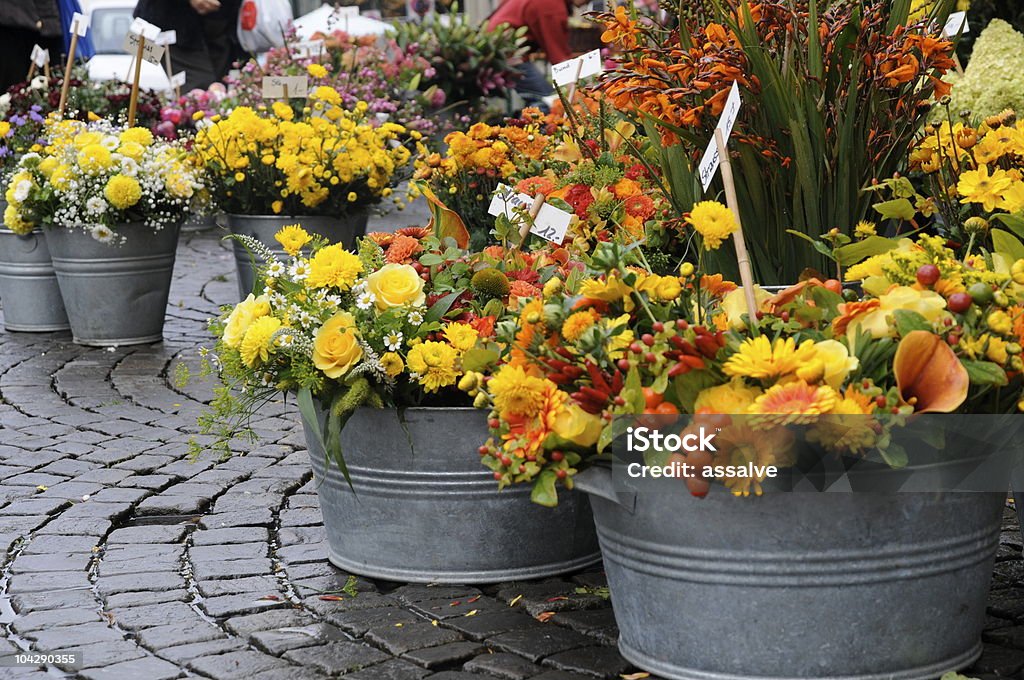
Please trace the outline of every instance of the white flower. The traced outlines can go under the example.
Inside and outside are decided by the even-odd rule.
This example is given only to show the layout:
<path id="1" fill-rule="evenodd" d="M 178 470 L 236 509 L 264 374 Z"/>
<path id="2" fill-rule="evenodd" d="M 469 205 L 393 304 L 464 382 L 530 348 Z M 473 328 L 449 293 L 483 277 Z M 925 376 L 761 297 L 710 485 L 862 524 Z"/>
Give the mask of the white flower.
<path id="1" fill-rule="evenodd" d="M 93 238 L 102 243 L 107 244 L 111 243 L 114 239 L 115 235 L 113 231 L 107 226 L 101 224 L 93 226 L 90 230 L 90 233 Z"/>
<path id="2" fill-rule="evenodd" d="M 11 97 L 10 93 L 5 93 L 2 95 L 0 95 L 0 114 L 6 114 L 10 107 Z"/>
<path id="3" fill-rule="evenodd" d="M 273 278 L 277 278 L 284 275 L 286 271 L 285 265 L 281 262 L 276 260 L 269 264 L 266 270 L 266 276 Z"/>
<path id="4" fill-rule="evenodd" d="M 129 157 L 121 157 L 120 170 L 121 174 L 131 177 L 137 176 L 139 171 L 139 165 L 135 160 Z"/>
<path id="5" fill-rule="evenodd" d="M 48 79 L 45 75 L 40 75 L 33 78 L 29 86 L 32 89 L 43 89 L 47 88 L 49 84 Z"/>
<path id="6" fill-rule="evenodd" d="M 21 163 L 24 165 L 33 165 L 40 161 L 42 157 L 37 153 L 33 152 L 29 152 L 24 154 L 21 158 Z"/>
<path id="7" fill-rule="evenodd" d="M 297 322 L 300 326 L 305 327 L 309 327 L 314 323 L 314 319 L 311 314 L 306 311 L 302 311 L 297 317 Z"/>
<path id="8" fill-rule="evenodd" d="M 287 299 L 284 295 L 280 293 L 274 292 L 269 295 L 269 302 L 273 308 L 281 308 L 286 307 L 288 303 Z"/>
<path id="9" fill-rule="evenodd" d="M 107 135 L 102 138 L 101 145 L 109 151 L 115 151 L 120 144 L 118 137 L 113 135 Z"/>
<path id="10" fill-rule="evenodd" d="M 297 282 L 305 280 L 309 274 L 309 267 L 307 263 L 301 260 L 296 260 L 289 269 L 289 274 L 292 280 Z"/>
<path id="11" fill-rule="evenodd" d="M 19 203 L 25 201 L 28 197 L 32 187 L 32 181 L 25 179 L 20 181 L 16 184 L 13 196 L 15 201 Z"/>
<path id="12" fill-rule="evenodd" d="M 364 310 L 370 309 L 375 304 L 375 296 L 371 293 L 365 292 L 358 296 L 356 302 L 357 308 Z"/>
<path id="13" fill-rule="evenodd" d="M 384 341 L 386 347 L 389 351 L 396 352 L 400 350 L 403 339 L 403 335 L 400 331 L 396 331 L 385 336 Z"/>
<path id="14" fill-rule="evenodd" d="M 274 293 L 274 289 L 270 286 L 265 286 L 263 290 L 263 295 L 268 296 L 273 295 Z"/>
<path id="15" fill-rule="evenodd" d="M 291 347 L 294 343 L 294 336 L 290 334 L 286 334 L 279 337 L 277 341 L 278 346 L 285 348 Z"/>
<path id="16" fill-rule="evenodd" d="M 107 202 L 102 198 L 98 196 L 93 196 L 86 200 L 85 208 L 87 213 L 93 215 L 99 215 L 105 212 L 108 206 Z"/>
<path id="17" fill-rule="evenodd" d="M 408 320 L 411 325 L 418 326 L 423 323 L 424 318 L 422 313 L 418 310 L 411 310 L 407 317 Z"/>
<path id="18" fill-rule="evenodd" d="M 367 291 L 367 284 L 365 279 L 361 280 L 352 287 L 351 290 L 354 296 L 358 296 Z"/>

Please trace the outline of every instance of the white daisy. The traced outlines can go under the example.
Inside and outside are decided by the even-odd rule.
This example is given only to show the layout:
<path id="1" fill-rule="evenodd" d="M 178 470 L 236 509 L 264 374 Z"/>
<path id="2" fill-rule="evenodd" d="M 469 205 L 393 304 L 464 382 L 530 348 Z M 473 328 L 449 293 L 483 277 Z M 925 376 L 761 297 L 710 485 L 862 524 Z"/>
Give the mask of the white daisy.
<path id="1" fill-rule="evenodd" d="M 114 151 L 120 146 L 120 141 L 118 137 L 113 135 L 107 135 L 102 138 L 101 145 L 109 151 Z"/>
<path id="2" fill-rule="evenodd" d="M 15 201 L 19 203 L 24 201 L 27 199 L 32 187 L 32 181 L 25 179 L 18 182 L 15 186 L 13 196 Z"/>
<path id="3" fill-rule="evenodd" d="M 297 316 L 296 320 L 298 324 L 303 327 L 309 327 L 314 323 L 314 319 L 310 313 L 303 311 Z"/>
<path id="4" fill-rule="evenodd" d="M 267 277 L 273 278 L 277 278 L 284 275 L 286 272 L 286 267 L 282 262 L 275 260 L 268 265 L 265 273 Z"/>
<path id="5" fill-rule="evenodd" d="M 386 347 L 389 351 L 396 352 L 400 350 L 403 339 L 403 335 L 401 331 L 396 331 L 385 336 L 384 341 Z"/>
<path id="6" fill-rule="evenodd" d="M 365 292 L 356 298 L 356 307 L 362 310 L 369 310 L 375 304 L 375 296 L 371 293 Z"/>
<path id="7" fill-rule="evenodd" d="M 262 295 L 268 296 L 273 295 L 275 291 L 274 291 L 273 287 L 272 287 L 268 285 L 264 287 Z"/>
<path id="8" fill-rule="evenodd" d="M 139 169 L 139 165 L 134 159 L 127 157 L 122 157 L 120 164 L 120 170 L 121 174 L 131 177 L 137 176 Z"/>
<path id="9" fill-rule="evenodd" d="M 296 260 L 289 269 L 288 272 L 292 280 L 297 282 L 305 280 L 309 274 L 309 268 L 307 263 L 301 260 Z"/>
<path id="10" fill-rule="evenodd" d="M 95 215 L 99 215 L 103 213 L 107 210 L 108 204 L 102 197 L 97 196 L 93 196 L 86 200 L 85 206 L 87 214 Z"/>
<path id="11" fill-rule="evenodd" d="M 418 310 L 413 309 L 408 315 L 407 318 L 411 325 L 417 326 L 423 323 L 424 318 L 422 313 Z"/>
<path id="12" fill-rule="evenodd" d="M 113 231 L 107 226 L 101 224 L 93 226 L 90 230 L 90 233 L 93 238 L 102 243 L 107 244 L 111 243 L 114 239 L 115 235 Z"/>

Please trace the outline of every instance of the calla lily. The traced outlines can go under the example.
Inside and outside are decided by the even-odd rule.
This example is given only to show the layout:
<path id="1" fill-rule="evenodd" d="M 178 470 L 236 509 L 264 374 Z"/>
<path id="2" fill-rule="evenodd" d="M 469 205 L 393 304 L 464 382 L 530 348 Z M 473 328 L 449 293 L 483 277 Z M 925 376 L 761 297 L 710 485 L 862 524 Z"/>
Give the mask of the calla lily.
<path id="1" fill-rule="evenodd" d="M 913 405 L 917 413 L 935 412 L 946 413 L 954 411 L 966 400 L 970 383 L 968 373 L 948 344 L 940 337 L 928 331 L 919 330 L 910 332 L 901 341 L 894 357 L 893 370 L 901 396 L 908 403 Z"/>

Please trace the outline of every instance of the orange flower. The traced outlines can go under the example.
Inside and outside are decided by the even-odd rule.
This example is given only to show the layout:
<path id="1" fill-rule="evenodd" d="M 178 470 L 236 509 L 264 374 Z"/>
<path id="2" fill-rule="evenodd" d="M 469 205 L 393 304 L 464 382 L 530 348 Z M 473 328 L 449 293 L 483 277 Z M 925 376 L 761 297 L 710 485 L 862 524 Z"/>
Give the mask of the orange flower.
<path id="1" fill-rule="evenodd" d="M 422 250 L 422 246 L 418 240 L 409 236 L 399 234 L 395 236 L 385 253 L 385 261 L 389 263 L 402 264 L 408 263 L 411 258 Z"/>
<path id="2" fill-rule="evenodd" d="M 541 289 L 525 281 L 516 279 L 511 281 L 509 294 L 510 298 L 535 298 L 541 295 Z"/>
<path id="3" fill-rule="evenodd" d="M 838 305 L 838 310 L 841 314 L 833 322 L 833 335 L 838 336 L 845 334 L 846 330 L 850 323 L 860 316 L 864 315 L 879 308 L 882 305 L 878 299 L 870 299 L 872 300 L 849 302 Z"/>
<path id="4" fill-rule="evenodd" d="M 893 360 L 893 370 L 902 399 L 920 413 L 932 412 L 947 413 L 954 411 L 966 400 L 970 384 L 968 373 L 949 345 L 940 337 L 928 331 L 912 331 L 901 340 Z"/>
<path id="5" fill-rule="evenodd" d="M 402 236 L 406 236 L 417 239 L 422 239 L 429 235 L 432 231 L 427 227 L 418 227 L 410 226 L 397 229 L 395 233 Z"/>
<path id="6" fill-rule="evenodd" d="M 555 189 L 554 183 L 549 179 L 545 177 L 531 177 L 519 181 L 516 185 L 516 190 L 520 192 L 534 196 L 539 193 L 545 196 L 550 196 Z"/>
<path id="7" fill-rule="evenodd" d="M 774 386 L 755 400 L 747 411 L 752 414 L 761 414 L 766 417 L 754 419 L 758 424 L 767 423 L 774 425 L 805 424 L 813 421 L 816 416 L 830 412 L 838 401 L 839 395 L 834 389 L 826 385 L 810 385 L 802 380 Z"/>
<path id="8" fill-rule="evenodd" d="M 366 236 L 379 246 L 385 248 L 391 243 L 395 236 L 395 233 L 385 232 L 370 232 Z"/>
<path id="9" fill-rule="evenodd" d="M 733 282 L 725 280 L 721 274 L 716 274 L 712 275 L 702 275 L 700 282 L 700 289 L 712 297 L 721 297 L 732 291 L 736 290 L 738 286 Z"/>
<path id="10" fill-rule="evenodd" d="M 606 25 L 606 29 L 601 36 L 602 42 L 610 44 L 618 44 L 627 50 L 634 49 L 637 45 L 636 22 L 630 20 L 625 5 L 619 5 L 616 9 L 614 14 Z"/>
<path id="11" fill-rule="evenodd" d="M 612 186 L 612 190 L 616 198 L 622 199 L 635 196 L 642 195 L 643 191 L 641 186 L 634 179 L 622 178 Z"/>

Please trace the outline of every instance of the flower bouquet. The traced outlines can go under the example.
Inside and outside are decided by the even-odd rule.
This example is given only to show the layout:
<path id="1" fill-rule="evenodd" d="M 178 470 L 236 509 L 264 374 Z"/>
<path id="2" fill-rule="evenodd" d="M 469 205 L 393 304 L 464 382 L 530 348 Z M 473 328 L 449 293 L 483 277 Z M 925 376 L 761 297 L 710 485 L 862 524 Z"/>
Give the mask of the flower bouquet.
<path id="1" fill-rule="evenodd" d="M 428 582 L 488 581 L 560 573 L 594 561 L 596 546 L 585 503 L 573 496 L 556 516 L 546 516 L 530 503 L 528 491 L 499 496 L 486 493 L 494 480 L 476 464 L 473 454 L 487 432 L 485 420 L 459 388 L 473 391 L 483 378 L 473 370 L 489 360 L 494 329 L 521 295 L 537 295 L 541 281 L 563 267 L 564 259 L 492 251 L 472 254 L 422 228 L 406 228 L 395 234 L 370 234 L 353 254 L 292 224 L 276 234 L 286 256 L 280 258 L 251 239 L 241 238 L 268 263 L 259 270 L 262 290 L 236 305 L 211 327 L 219 339 L 212 360 L 223 381 L 209 414 L 199 421 L 203 431 L 216 437 L 214 448 L 226 452 L 237 433 L 252 434 L 246 425 L 261 404 L 285 394 L 294 394 L 302 415 L 331 547 L 330 560 L 343 568 L 368 575 Z M 480 514 L 507 517 L 510 521 L 478 522 Z M 526 538 L 536 529 L 551 540 L 534 542 Z"/>
<path id="2" fill-rule="evenodd" d="M 47 240 L 76 342 L 87 344 L 129 344 L 160 340 L 179 226 L 203 196 L 203 184 L 178 144 L 155 138 L 146 127 L 121 128 L 108 122 L 53 121 L 48 124 L 46 147 L 23 155 L 7 184 L 5 223 L 14 229 L 24 231 L 39 226 L 47 228 Z"/>

